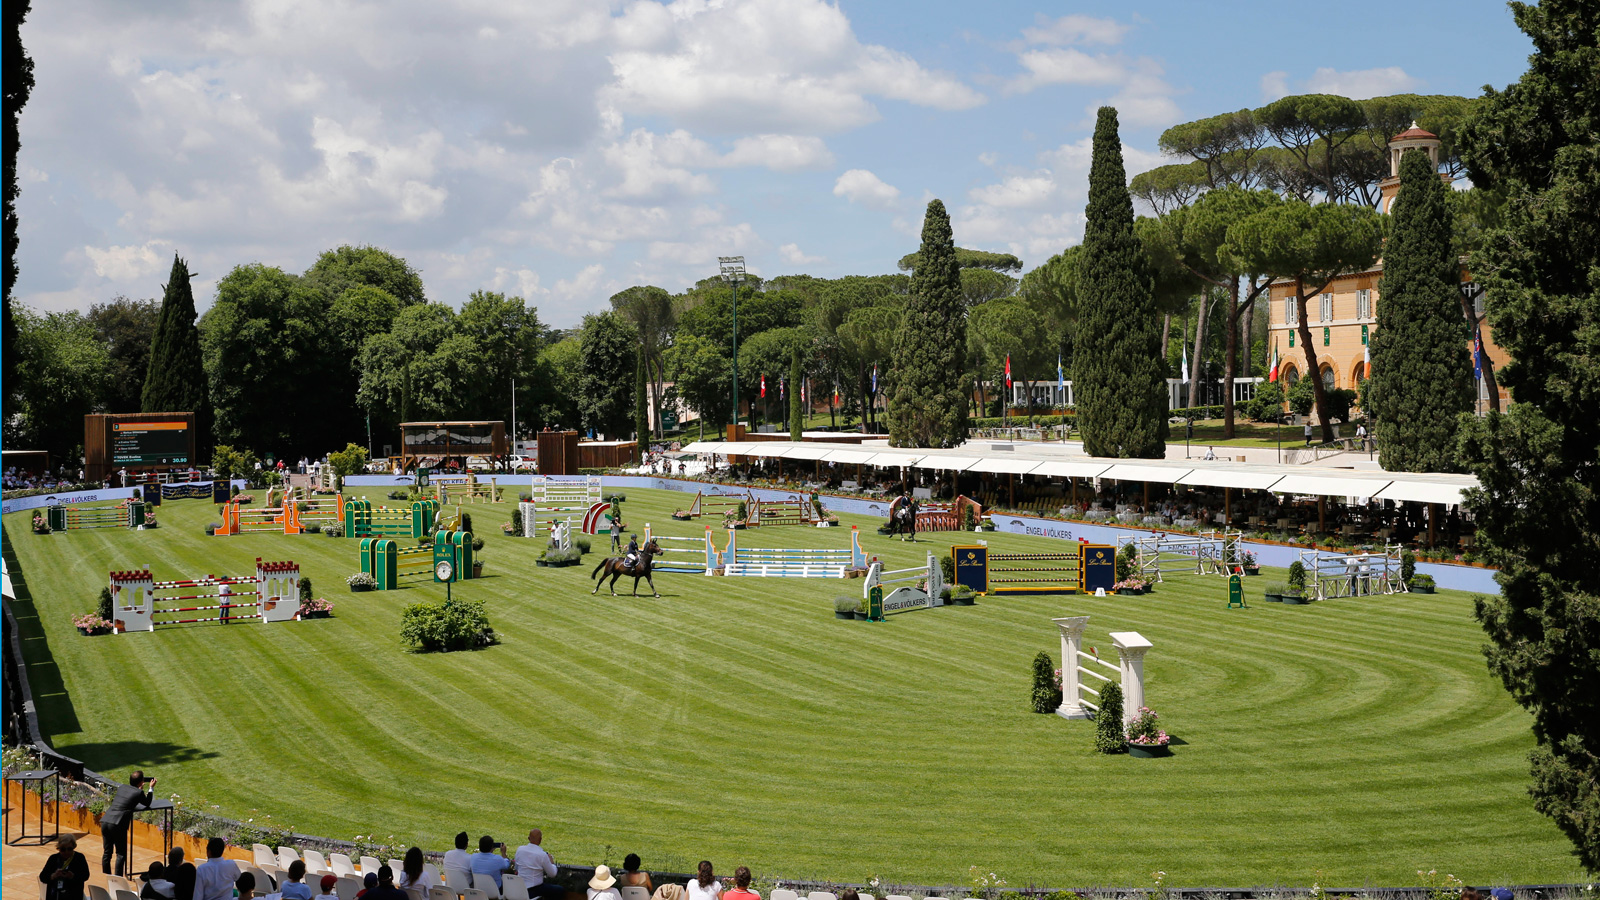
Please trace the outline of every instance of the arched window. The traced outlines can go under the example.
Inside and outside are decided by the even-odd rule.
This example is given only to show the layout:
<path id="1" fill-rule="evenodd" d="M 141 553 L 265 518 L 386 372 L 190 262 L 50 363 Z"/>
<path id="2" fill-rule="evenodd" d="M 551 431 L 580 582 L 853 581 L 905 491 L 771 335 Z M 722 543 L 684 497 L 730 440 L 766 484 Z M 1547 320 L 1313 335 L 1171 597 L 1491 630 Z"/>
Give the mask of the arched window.
<path id="1" fill-rule="evenodd" d="M 1334 390 L 1337 386 L 1337 378 L 1332 366 L 1324 365 L 1320 372 L 1325 390 Z"/>
<path id="2" fill-rule="evenodd" d="M 1297 370 L 1293 368 L 1287 368 L 1282 376 L 1283 380 L 1287 385 L 1291 386 L 1298 382 L 1299 378 Z"/>

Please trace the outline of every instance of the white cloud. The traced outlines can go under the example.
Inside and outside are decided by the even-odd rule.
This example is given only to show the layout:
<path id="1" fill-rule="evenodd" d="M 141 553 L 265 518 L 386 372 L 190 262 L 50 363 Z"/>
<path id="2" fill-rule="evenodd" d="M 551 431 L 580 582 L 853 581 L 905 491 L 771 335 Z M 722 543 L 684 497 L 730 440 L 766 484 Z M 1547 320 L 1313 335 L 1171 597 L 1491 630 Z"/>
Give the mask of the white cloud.
<path id="1" fill-rule="evenodd" d="M 1262 75 L 1259 84 L 1261 94 L 1263 101 L 1270 102 L 1281 98 L 1289 94 L 1288 81 L 1288 72 L 1280 70 L 1276 70 Z"/>
<path id="2" fill-rule="evenodd" d="M 700 131 L 728 131 L 751 128 L 780 133 L 810 134 L 838 132 L 876 121 L 880 116 L 870 97 L 876 96 L 943 110 L 967 109 L 983 103 L 983 96 L 951 75 L 927 70 L 909 56 L 879 45 L 860 43 L 841 9 L 822 0 L 775 0 L 727 4 L 680 0 L 660 7 L 645 0 L 632 6 L 617 31 L 626 40 L 609 55 L 616 82 L 604 92 L 607 101 L 623 114 L 668 116 Z"/>
<path id="3" fill-rule="evenodd" d="M 884 182 L 872 172 L 864 169 L 851 169 L 840 175 L 833 188 L 833 194 L 844 198 L 851 202 L 875 208 L 886 209 L 895 205 L 899 198 L 900 190 Z"/>
<path id="4" fill-rule="evenodd" d="M 834 156 L 822 139 L 811 136 L 764 134 L 737 139 L 731 150 L 716 162 L 723 166 L 761 166 L 777 171 L 793 171 L 823 168 L 834 164 Z"/>
<path id="5" fill-rule="evenodd" d="M 1385 67 L 1341 72 L 1329 67 L 1318 68 L 1306 82 L 1306 92 L 1311 93 L 1323 93 L 1339 95 L 1358 100 L 1387 95 L 1415 91 L 1423 86 L 1423 81 L 1408 74 L 1399 66 Z"/>
<path id="6" fill-rule="evenodd" d="M 90 246 L 83 247 L 83 252 L 87 255 L 96 274 L 111 281 L 126 282 L 137 281 L 158 273 L 166 266 L 170 266 L 171 244 L 165 241 L 154 240 L 138 246 L 111 246 L 102 249 Z"/>
<path id="7" fill-rule="evenodd" d="M 1130 27 L 1112 19 L 1100 18 L 1073 13 L 1053 20 L 1038 13 L 1035 26 L 1023 29 L 1023 39 L 1030 44 L 1064 45 L 1069 44 L 1119 44 Z"/>
<path id="8" fill-rule="evenodd" d="M 779 247 L 779 256 L 786 263 L 797 266 L 826 262 L 825 257 L 819 256 L 812 256 L 804 254 L 796 243 L 788 243 Z"/>
<path id="9" fill-rule="evenodd" d="M 1122 80 L 1126 73 L 1125 65 L 1117 58 L 1105 55 L 1091 55 L 1075 48 L 1053 47 L 1048 49 L 1030 50 L 1018 54 L 1018 63 L 1027 71 L 1008 82 L 1007 91 L 1015 93 L 1023 93 L 1045 85 L 1060 84 L 1097 85 L 1114 84 Z"/>

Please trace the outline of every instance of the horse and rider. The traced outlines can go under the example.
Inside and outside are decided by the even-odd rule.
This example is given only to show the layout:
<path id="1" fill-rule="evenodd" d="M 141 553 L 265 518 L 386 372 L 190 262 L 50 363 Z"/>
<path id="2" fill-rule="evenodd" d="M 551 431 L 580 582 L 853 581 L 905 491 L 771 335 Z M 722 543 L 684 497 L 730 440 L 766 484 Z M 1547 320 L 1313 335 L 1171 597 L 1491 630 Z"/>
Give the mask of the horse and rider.
<path id="1" fill-rule="evenodd" d="M 618 579 L 625 576 L 634 578 L 633 596 L 637 596 L 637 586 L 640 578 L 645 579 L 656 598 L 660 597 L 653 584 L 652 575 L 653 558 L 664 553 L 656 541 L 651 538 L 641 549 L 636 537 L 631 537 L 627 550 L 623 557 L 610 557 L 603 559 L 591 574 L 592 579 L 598 578 L 592 594 L 597 594 L 600 587 L 610 575 L 609 585 L 612 596 L 616 596 L 615 585 Z"/>
<path id="2" fill-rule="evenodd" d="M 891 536 L 900 536 L 903 541 L 909 536 L 909 541 L 916 542 L 917 516 L 921 505 L 907 493 L 903 492 L 891 505 L 887 533 Z"/>

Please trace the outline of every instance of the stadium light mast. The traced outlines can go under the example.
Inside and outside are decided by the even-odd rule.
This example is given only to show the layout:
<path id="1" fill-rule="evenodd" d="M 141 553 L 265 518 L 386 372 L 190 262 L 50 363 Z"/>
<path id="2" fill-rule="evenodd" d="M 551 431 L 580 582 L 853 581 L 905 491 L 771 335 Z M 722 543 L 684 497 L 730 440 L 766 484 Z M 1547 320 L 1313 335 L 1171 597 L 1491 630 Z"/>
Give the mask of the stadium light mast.
<path id="1" fill-rule="evenodd" d="M 738 385 L 737 362 L 737 300 L 739 283 L 746 279 L 745 262 L 743 256 L 719 257 L 720 278 L 733 286 L 733 341 L 732 366 L 733 384 L 732 397 L 733 401 L 732 414 L 733 424 L 738 424 Z"/>

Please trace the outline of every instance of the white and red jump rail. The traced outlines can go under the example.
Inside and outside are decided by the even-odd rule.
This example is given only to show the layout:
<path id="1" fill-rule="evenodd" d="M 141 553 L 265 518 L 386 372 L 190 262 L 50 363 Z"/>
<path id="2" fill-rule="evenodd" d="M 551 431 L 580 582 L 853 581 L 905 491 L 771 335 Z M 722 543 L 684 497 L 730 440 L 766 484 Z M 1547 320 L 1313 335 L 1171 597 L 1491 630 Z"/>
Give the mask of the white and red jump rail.
<path id="1" fill-rule="evenodd" d="M 255 575 L 225 576 L 208 575 L 198 578 L 156 582 L 148 568 L 110 572 L 114 628 L 117 632 L 152 631 L 158 626 L 210 622 L 226 624 L 248 621 L 271 622 L 290 621 L 298 618 L 299 565 L 292 561 L 264 561 L 257 557 Z M 167 596 L 166 591 L 192 591 L 215 587 L 216 593 L 182 593 Z M 196 601 L 216 601 L 192 605 L 167 605 L 192 603 Z M 192 613 L 213 613 L 209 615 L 182 617 Z M 178 614 L 180 618 L 167 618 L 171 614 Z"/>

